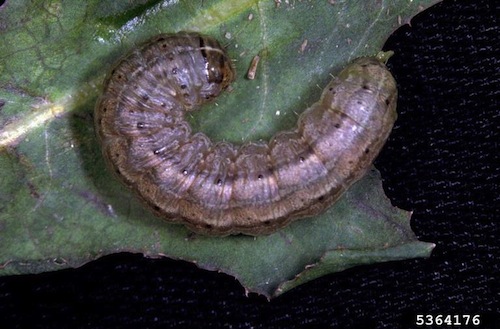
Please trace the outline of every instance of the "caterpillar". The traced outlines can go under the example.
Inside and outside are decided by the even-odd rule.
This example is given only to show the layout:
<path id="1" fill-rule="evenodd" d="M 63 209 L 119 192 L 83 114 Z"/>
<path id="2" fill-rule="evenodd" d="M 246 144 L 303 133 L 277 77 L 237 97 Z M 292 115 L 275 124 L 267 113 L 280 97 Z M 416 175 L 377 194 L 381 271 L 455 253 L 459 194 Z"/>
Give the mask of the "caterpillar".
<path id="1" fill-rule="evenodd" d="M 235 74 L 231 61 L 223 47 L 213 37 L 191 32 L 157 35 L 119 60 L 105 79 L 103 92 L 97 102 L 94 115 L 96 133 L 107 163 L 125 185 L 132 189 L 154 214 L 170 222 L 183 224 L 196 233 L 223 236 L 231 234 L 259 235 L 272 233 L 296 219 L 318 214 L 334 203 L 344 191 L 365 174 L 387 139 L 396 118 L 397 89 L 395 79 L 378 57 L 362 57 L 354 60 L 338 74 L 325 88 L 319 100 L 301 114 L 294 129 L 277 133 L 267 142 L 248 142 L 238 146 L 225 142 L 212 142 L 203 132 L 193 132 L 185 117 L 186 112 L 198 109 L 202 105 L 218 96 L 234 80 Z"/>

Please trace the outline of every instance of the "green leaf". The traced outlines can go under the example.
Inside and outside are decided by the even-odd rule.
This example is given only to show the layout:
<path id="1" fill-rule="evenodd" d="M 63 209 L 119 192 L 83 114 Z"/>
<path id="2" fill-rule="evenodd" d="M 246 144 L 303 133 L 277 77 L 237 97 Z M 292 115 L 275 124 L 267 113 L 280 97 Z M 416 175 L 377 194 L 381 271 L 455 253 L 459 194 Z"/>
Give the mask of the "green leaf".
<path id="1" fill-rule="evenodd" d="M 269 138 L 278 130 L 290 128 L 296 124 L 298 114 L 318 99 L 322 89 L 336 72 L 353 58 L 378 52 L 391 32 L 436 0 L 408 1 L 273 1 L 269 0 L 137 1 L 34 2 L 19 0 L 5 2 L 0 9 L 0 275 L 40 272 L 78 266 L 103 255 L 122 251 L 139 252 L 151 256 L 166 256 L 195 262 L 202 268 L 224 271 L 237 277 L 248 290 L 269 296 L 276 295 L 315 277 L 360 264 L 430 255 L 434 244 L 419 242 L 410 229 L 408 212 L 396 209 L 384 195 L 377 171 L 373 171 L 349 190 L 343 198 L 323 215 L 299 221 L 272 235 L 259 237 L 237 236 L 214 238 L 193 235 L 182 226 L 169 224 L 150 215 L 136 199 L 110 175 L 104 164 L 93 130 L 93 108 L 106 73 L 120 55 L 154 34 L 184 30 L 200 31 L 222 40 L 235 62 L 238 77 L 231 91 L 189 118 L 195 130 L 202 130 L 215 140 L 238 142 Z M 258 53 L 261 57 L 255 80 L 244 79 L 251 60 Z"/>

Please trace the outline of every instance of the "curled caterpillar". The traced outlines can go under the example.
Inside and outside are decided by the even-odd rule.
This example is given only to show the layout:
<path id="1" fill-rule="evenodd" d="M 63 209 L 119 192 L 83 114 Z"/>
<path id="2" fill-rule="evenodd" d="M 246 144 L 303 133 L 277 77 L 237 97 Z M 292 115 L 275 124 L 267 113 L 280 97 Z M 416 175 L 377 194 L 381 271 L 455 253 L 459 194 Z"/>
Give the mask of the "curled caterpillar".
<path id="1" fill-rule="evenodd" d="M 267 142 L 249 142 L 239 146 L 224 142 L 213 142 L 202 132 L 193 133 L 185 118 L 186 111 L 195 110 L 227 88 L 235 75 L 231 62 L 225 51 L 215 39 L 198 33 L 181 32 L 156 36 L 120 60 L 105 80 L 104 91 L 95 108 L 95 126 L 105 159 L 122 181 L 136 193 L 155 214 L 171 222 L 182 223 L 195 232 L 210 235 L 246 234 L 251 235 L 270 234 L 293 220 L 318 214 L 334 203 L 345 190 L 365 174 L 385 142 L 396 119 L 397 87 L 394 79 L 381 60 L 375 57 L 364 57 L 354 60 L 327 85 L 318 101 L 301 114 L 295 129 L 277 133 Z"/>

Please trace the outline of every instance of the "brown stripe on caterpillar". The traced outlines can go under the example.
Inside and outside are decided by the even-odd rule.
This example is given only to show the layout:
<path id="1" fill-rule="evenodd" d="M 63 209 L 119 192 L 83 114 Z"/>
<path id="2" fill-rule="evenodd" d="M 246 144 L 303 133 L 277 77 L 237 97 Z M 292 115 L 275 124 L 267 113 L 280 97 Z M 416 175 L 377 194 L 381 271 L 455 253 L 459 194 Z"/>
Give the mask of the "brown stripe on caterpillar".
<path id="1" fill-rule="evenodd" d="M 251 142 L 238 146 L 223 142 L 214 143 L 202 132 L 193 133 L 185 118 L 185 112 L 198 108 L 227 88 L 234 77 L 234 71 L 227 53 L 214 38 L 196 33 L 181 32 L 156 36 L 120 60 L 105 81 L 104 91 L 97 103 L 95 111 L 95 125 L 105 158 L 112 169 L 148 206 L 157 215 L 171 222 L 182 223 L 195 232 L 211 235 L 246 234 L 252 235 L 269 234 L 286 225 L 292 220 L 317 214 L 333 204 L 347 188 L 364 175 L 386 141 L 396 118 L 396 83 L 380 57 L 364 57 L 354 60 L 327 85 L 318 101 L 301 114 L 296 129 L 277 133 L 268 143 Z"/>

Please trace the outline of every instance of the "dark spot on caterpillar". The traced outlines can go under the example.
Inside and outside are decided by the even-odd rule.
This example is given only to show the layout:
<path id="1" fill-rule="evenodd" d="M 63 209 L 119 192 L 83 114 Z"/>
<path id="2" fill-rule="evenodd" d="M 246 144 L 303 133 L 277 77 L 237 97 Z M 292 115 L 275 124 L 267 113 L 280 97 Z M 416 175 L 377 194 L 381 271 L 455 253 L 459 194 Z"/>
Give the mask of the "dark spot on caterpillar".
<path id="1" fill-rule="evenodd" d="M 207 51 L 205 47 L 205 42 L 203 37 L 200 37 L 199 40 L 199 45 L 201 52 L 202 55 L 204 59 L 207 59 Z"/>
<path id="2" fill-rule="evenodd" d="M 198 33 L 181 32 L 176 34 L 164 34 L 152 39 L 117 63 L 106 79 L 103 95 L 96 105 L 95 125 L 103 147 L 103 154 L 122 181 L 147 201 L 147 206 L 166 221 L 183 221 L 196 232 L 214 235 L 223 235 L 240 233 L 254 235 L 272 233 L 293 220 L 318 214 L 336 201 L 344 191 L 365 173 L 387 138 L 395 119 L 396 102 L 391 100 L 397 93 L 392 75 L 376 57 L 363 57 L 352 61 L 327 87 L 318 102 L 303 112 L 295 129 L 277 134 L 267 143 L 246 143 L 239 148 L 227 143 L 213 143 L 201 132 L 192 132 L 184 116 L 186 111 L 219 95 L 234 79 L 234 68 L 225 51 L 215 39 Z M 151 59 L 152 52 L 159 53 L 157 58 L 146 65 L 141 55 Z M 381 94 L 388 98 L 381 103 L 378 98 Z M 359 68 L 371 66 L 369 71 Z M 189 85 L 196 80 L 197 86 Z M 185 63 L 195 63 L 192 67 Z"/>

